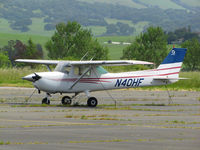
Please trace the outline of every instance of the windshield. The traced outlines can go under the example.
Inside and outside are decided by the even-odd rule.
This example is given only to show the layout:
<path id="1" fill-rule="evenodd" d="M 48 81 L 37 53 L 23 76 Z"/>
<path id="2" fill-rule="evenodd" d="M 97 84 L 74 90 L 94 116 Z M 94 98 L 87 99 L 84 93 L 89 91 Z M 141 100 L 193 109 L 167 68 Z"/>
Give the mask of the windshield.
<path id="1" fill-rule="evenodd" d="M 102 66 L 97 66 L 96 69 L 99 75 L 100 74 L 104 74 L 108 73 L 107 69 L 106 71 Z"/>

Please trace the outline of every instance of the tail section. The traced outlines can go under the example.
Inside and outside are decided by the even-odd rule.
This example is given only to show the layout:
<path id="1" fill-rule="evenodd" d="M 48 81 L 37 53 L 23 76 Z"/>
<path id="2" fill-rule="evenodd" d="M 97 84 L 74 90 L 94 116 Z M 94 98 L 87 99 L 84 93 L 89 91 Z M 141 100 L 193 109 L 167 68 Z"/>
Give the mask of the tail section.
<path id="1" fill-rule="evenodd" d="M 186 48 L 173 48 L 168 55 L 160 65 L 159 67 L 158 65 L 157 71 L 158 69 L 159 73 L 162 77 L 163 78 L 169 78 L 173 79 L 171 78 L 178 79 L 179 77 L 179 73 L 181 69 L 182 64 L 187 50 Z"/>

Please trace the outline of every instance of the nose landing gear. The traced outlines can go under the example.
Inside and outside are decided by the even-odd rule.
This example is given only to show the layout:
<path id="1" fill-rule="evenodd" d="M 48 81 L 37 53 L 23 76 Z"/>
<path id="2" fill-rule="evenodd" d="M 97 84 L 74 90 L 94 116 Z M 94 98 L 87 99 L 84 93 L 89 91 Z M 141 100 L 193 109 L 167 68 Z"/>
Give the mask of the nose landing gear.
<path id="1" fill-rule="evenodd" d="M 50 100 L 46 97 L 43 99 L 42 100 L 42 104 L 48 104 L 49 105 L 50 104 Z"/>
<path id="2" fill-rule="evenodd" d="M 48 93 L 46 93 L 46 97 L 43 99 L 42 100 L 42 104 L 48 104 L 49 106 L 50 102 L 49 97 L 50 97 L 52 96 Z"/>

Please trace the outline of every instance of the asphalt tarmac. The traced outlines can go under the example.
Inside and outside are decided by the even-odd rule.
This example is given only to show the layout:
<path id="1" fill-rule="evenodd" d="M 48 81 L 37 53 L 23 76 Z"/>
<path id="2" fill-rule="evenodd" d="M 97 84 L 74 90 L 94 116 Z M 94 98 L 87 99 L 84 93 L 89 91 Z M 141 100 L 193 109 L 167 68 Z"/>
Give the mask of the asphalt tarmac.
<path id="1" fill-rule="evenodd" d="M 74 150 L 118 150 L 131 149 L 142 150 L 146 149 L 151 150 L 199 150 L 200 146 L 200 92 L 176 91 L 169 91 L 172 99 L 171 102 L 166 91 L 148 91 L 126 90 L 104 91 L 91 93 L 91 96 L 95 96 L 99 101 L 98 107 L 89 109 L 86 105 L 86 98 L 83 93 L 76 98 L 74 103 L 78 103 L 82 106 L 65 107 L 61 107 L 60 100 L 63 95 L 56 94 L 52 96 L 51 106 L 40 106 L 41 100 L 46 94 L 39 94 L 35 92 L 31 98 L 28 97 L 33 93 L 34 89 L 24 88 L 6 88 L 0 87 L 0 150 L 61 150 L 67 149 Z M 114 101 L 118 102 L 115 108 Z M 172 104 L 168 105 L 169 102 Z"/>

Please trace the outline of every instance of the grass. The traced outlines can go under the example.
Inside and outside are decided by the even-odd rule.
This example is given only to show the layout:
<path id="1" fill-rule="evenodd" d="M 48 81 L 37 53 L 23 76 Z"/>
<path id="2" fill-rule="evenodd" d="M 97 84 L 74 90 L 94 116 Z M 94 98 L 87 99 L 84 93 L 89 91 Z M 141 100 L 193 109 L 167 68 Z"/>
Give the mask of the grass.
<path id="1" fill-rule="evenodd" d="M 0 141 L 0 145 L 10 145 L 12 143 L 10 141 L 4 142 L 5 141 Z"/>
<path id="2" fill-rule="evenodd" d="M 7 69 L 0 69 L 0 86 L 11 86 L 20 87 L 18 86 L 25 87 L 32 87 L 32 84 L 30 82 L 23 80 L 22 81 L 22 77 L 24 77 L 26 75 L 30 74 L 34 72 L 45 71 L 41 69 L 37 70 L 39 69 L 36 70 L 27 68 L 9 68 Z"/>
<path id="3" fill-rule="evenodd" d="M 181 72 L 180 75 L 180 77 L 186 78 L 190 78 L 186 80 L 180 80 L 177 82 L 173 84 L 167 85 L 167 88 L 170 90 L 178 91 L 183 90 L 196 91 L 200 91 L 200 72 Z M 142 89 L 150 90 L 154 90 L 158 89 L 162 90 L 166 90 L 165 86 L 155 86 L 153 87 L 145 87 Z"/>
<path id="4" fill-rule="evenodd" d="M 10 28 L 10 24 L 6 19 L 0 18 L 0 31 L 4 33 L 17 34 L 24 34 L 39 35 L 48 36 L 52 35 L 54 31 L 45 31 L 44 28 L 45 23 L 43 21 L 44 18 L 31 18 L 32 20 L 32 24 L 28 26 L 31 29 L 28 32 L 24 33 L 21 32 L 17 30 L 14 30 Z"/>

